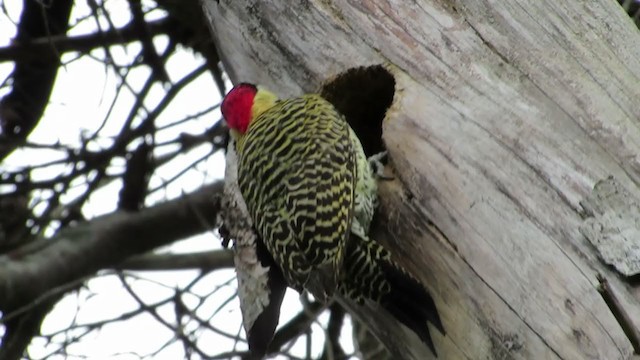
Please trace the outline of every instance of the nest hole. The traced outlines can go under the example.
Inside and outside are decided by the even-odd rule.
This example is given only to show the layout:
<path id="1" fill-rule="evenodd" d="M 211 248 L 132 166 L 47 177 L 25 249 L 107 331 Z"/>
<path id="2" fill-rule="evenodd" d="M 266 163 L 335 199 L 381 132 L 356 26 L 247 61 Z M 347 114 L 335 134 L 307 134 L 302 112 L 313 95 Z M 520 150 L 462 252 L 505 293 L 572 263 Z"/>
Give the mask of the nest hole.
<path id="1" fill-rule="evenodd" d="M 372 66 L 352 68 L 340 74 L 335 78 L 324 85 L 321 90 L 321 95 L 335 106 L 344 116 L 362 143 L 365 154 L 370 156 L 386 150 L 382 138 L 382 123 L 386 115 L 387 110 L 393 102 L 395 90 L 395 80 L 392 74 L 381 65 Z"/>

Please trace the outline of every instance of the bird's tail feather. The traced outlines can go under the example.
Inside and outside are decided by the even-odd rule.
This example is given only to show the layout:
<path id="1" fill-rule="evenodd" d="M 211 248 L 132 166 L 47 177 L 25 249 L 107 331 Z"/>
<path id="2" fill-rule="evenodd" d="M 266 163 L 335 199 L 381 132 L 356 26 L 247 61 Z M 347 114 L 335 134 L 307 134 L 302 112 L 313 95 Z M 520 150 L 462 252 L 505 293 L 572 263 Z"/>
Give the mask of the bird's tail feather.
<path id="1" fill-rule="evenodd" d="M 424 287 L 419 282 L 391 260 L 390 254 L 378 243 L 369 239 L 362 239 L 356 236 L 351 236 L 345 259 L 347 271 L 342 293 L 360 303 L 366 298 L 378 303 L 399 321 L 416 333 L 425 344 L 436 354 L 435 348 L 428 329 L 427 322 L 431 323 L 444 335 L 445 331 L 438 313 L 434 300 Z"/>
<path id="2" fill-rule="evenodd" d="M 445 331 L 438 313 L 434 300 L 419 282 L 390 261 L 382 261 L 380 264 L 383 269 L 386 279 L 391 283 L 391 291 L 383 296 L 380 301 L 381 305 L 399 321 L 416 333 L 423 342 L 436 354 L 435 347 L 431 338 L 427 322 L 431 323 L 444 335 Z"/>

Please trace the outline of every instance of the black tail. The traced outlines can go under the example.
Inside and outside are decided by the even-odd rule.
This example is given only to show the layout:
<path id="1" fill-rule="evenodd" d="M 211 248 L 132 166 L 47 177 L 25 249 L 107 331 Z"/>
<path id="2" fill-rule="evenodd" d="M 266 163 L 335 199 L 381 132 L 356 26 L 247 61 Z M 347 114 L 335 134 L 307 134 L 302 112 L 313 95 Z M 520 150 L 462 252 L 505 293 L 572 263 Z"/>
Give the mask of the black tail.
<path id="1" fill-rule="evenodd" d="M 432 351 L 437 357 L 437 353 L 429 332 L 427 322 L 431 323 L 445 336 L 445 331 L 438 313 L 435 303 L 430 295 L 420 283 L 394 264 L 389 261 L 380 262 L 386 278 L 390 282 L 391 288 L 390 292 L 382 296 L 380 301 L 381 305 L 399 321 L 416 333 L 420 338 Z"/>
<path id="2" fill-rule="evenodd" d="M 392 315 L 399 321 L 416 333 L 420 338 L 432 351 L 437 356 L 436 350 L 430 335 L 427 322 L 431 323 L 444 335 L 445 331 L 433 299 L 423 286 L 400 267 L 392 261 L 389 253 L 378 243 L 370 239 L 364 240 L 352 235 L 349 240 L 345 261 L 347 275 L 340 292 L 360 303 L 366 298 L 379 303 Z"/>
<path id="3" fill-rule="evenodd" d="M 256 239 L 256 254 L 262 266 L 269 267 L 267 285 L 269 293 L 269 302 L 260 315 L 255 320 L 251 328 L 248 332 L 248 345 L 252 355 L 251 359 L 262 359 L 267 353 L 279 321 L 280 309 L 287 286 L 284 277 L 263 243 L 261 239 Z"/>

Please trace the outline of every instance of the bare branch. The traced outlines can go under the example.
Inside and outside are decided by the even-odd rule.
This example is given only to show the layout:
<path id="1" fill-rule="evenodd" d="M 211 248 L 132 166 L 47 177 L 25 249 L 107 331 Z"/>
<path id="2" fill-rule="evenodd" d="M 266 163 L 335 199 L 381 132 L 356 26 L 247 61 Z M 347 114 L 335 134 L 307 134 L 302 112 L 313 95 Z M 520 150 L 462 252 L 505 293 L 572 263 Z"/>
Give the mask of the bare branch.
<path id="1" fill-rule="evenodd" d="M 41 240 L 43 246 L 33 253 L 21 254 L 14 252 L 0 258 L 0 309 L 7 315 L 11 310 L 28 303 L 51 288 L 59 286 L 102 269 L 116 265 L 131 256 L 147 252 L 155 248 L 198 233 L 207 230 L 208 226 L 204 226 L 199 218 L 214 219 L 219 211 L 219 202 L 216 197 L 222 190 L 222 183 L 215 183 L 182 198 L 169 201 L 134 214 L 116 213 L 62 231 L 52 239 Z"/>
<path id="2" fill-rule="evenodd" d="M 142 270 L 146 271 L 155 270 L 180 270 L 191 269 L 214 270 L 233 267 L 233 255 L 230 250 L 222 249 L 196 253 L 182 254 L 147 254 L 134 257 L 123 262 L 117 268 L 123 270 Z"/>
<path id="3" fill-rule="evenodd" d="M 50 53 L 53 46 L 59 53 L 76 52 L 85 53 L 96 48 L 109 46 L 120 45 L 139 40 L 140 35 L 133 24 L 129 24 L 125 27 L 112 29 L 98 33 L 93 33 L 85 35 L 68 36 L 62 35 L 35 38 L 28 41 L 15 43 L 9 46 L 0 48 L 0 62 L 13 61 L 27 61 L 40 58 Z M 171 23 L 167 18 L 148 22 L 147 25 L 148 31 L 152 36 L 162 34 L 170 31 Z"/>

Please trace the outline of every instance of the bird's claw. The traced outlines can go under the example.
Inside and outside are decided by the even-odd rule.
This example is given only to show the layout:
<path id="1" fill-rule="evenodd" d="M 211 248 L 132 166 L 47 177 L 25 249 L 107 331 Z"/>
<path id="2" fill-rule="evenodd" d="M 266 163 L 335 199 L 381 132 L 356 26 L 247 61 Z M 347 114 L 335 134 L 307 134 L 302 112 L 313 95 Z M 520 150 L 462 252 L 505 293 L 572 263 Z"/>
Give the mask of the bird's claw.
<path id="1" fill-rule="evenodd" d="M 383 151 L 369 157 L 368 160 L 370 166 L 374 174 L 378 179 L 382 180 L 389 181 L 394 179 L 394 177 L 385 175 L 384 170 L 385 165 L 384 165 L 383 160 L 387 157 L 388 153 L 387 151 Z"/>

